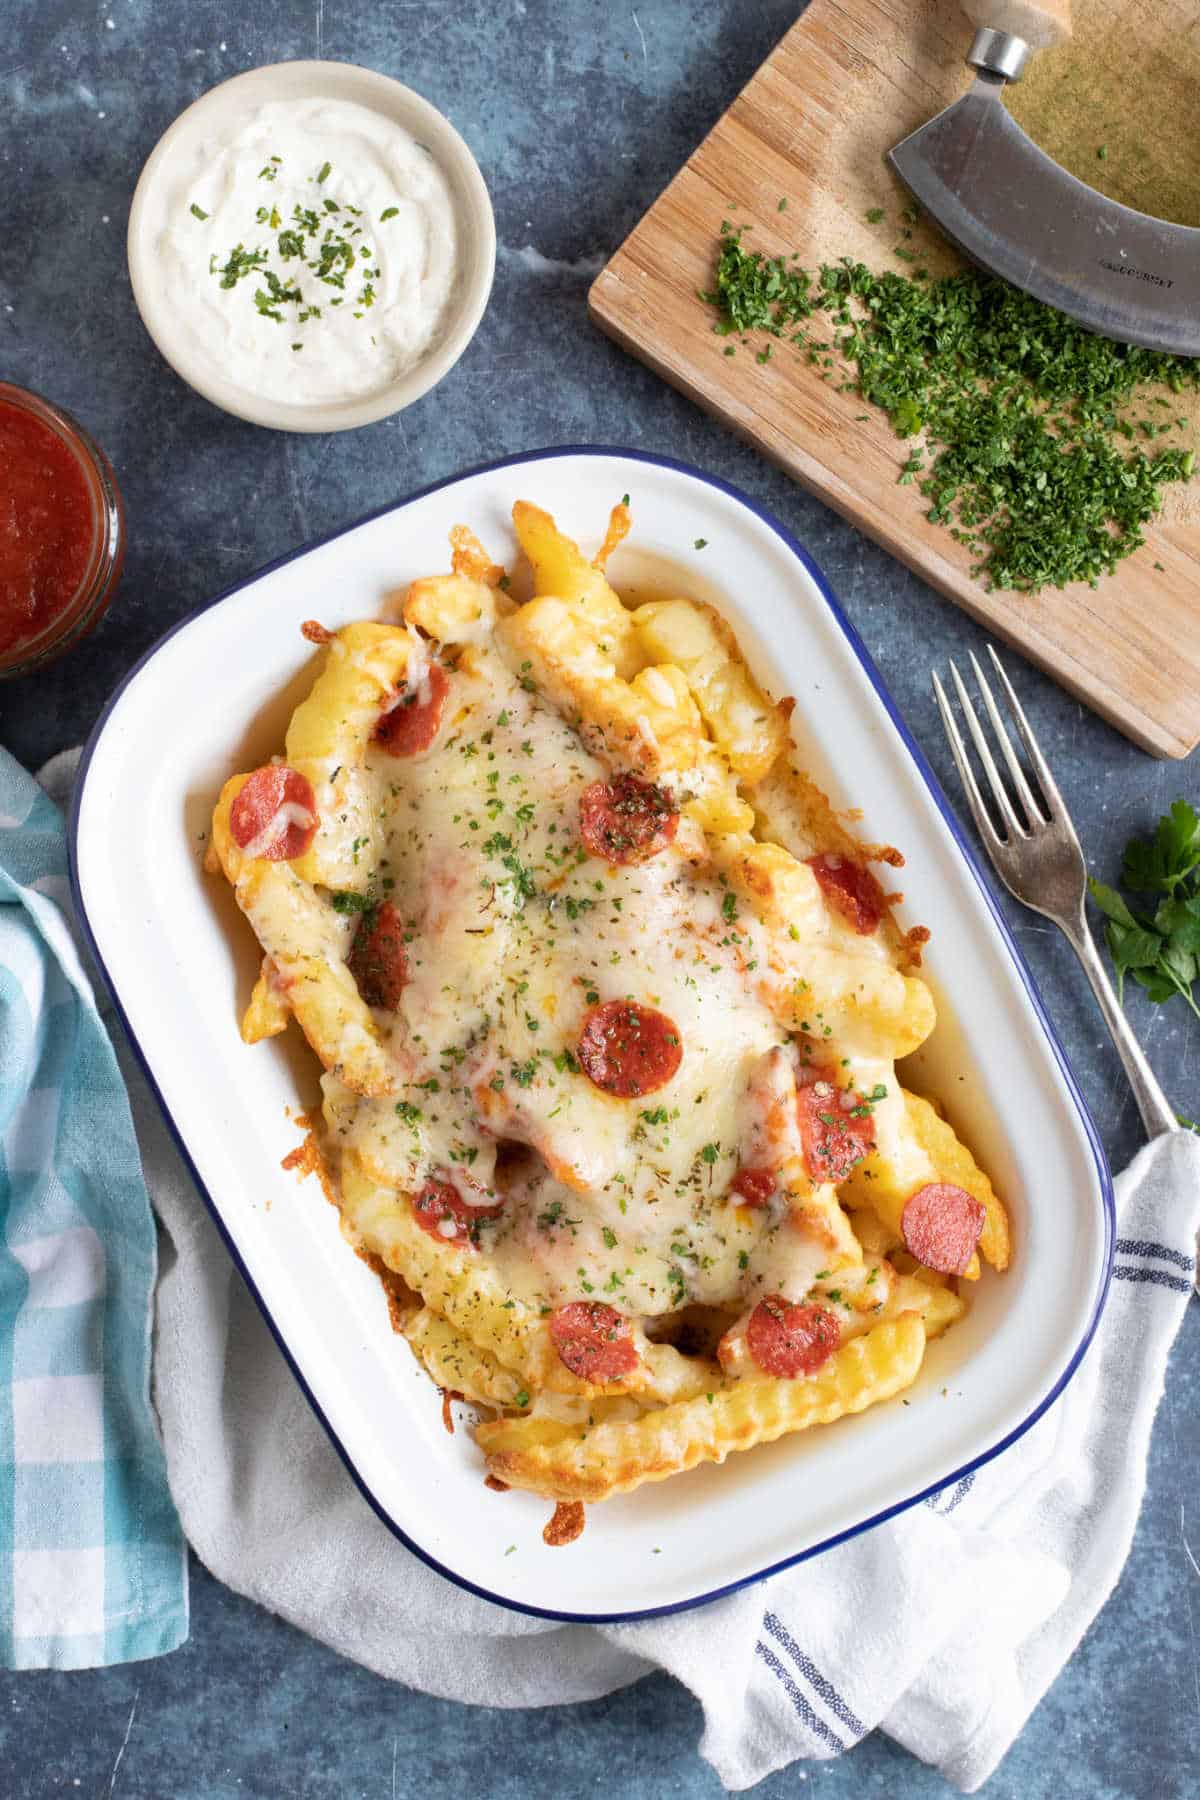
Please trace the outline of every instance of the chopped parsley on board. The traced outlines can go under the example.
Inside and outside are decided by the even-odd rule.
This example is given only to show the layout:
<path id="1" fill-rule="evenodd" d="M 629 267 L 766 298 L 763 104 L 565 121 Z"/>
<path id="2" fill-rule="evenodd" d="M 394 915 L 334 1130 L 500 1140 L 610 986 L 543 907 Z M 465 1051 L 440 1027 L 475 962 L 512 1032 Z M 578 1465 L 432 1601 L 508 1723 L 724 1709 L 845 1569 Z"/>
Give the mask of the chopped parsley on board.
<path id="1" fill-rule="evenodd" d="M 714 329 L 719 335 L 763 333 L 791 344 L 826 377 L 886 412 L 899 438 L 924 438 L 902 464 L 899 482 L 917 485 L 929 504 L 927 516 L 972 552 L 974 573 L 989 587 L 1028 591 L 1084 580 L 1093 586 L 1145 541 L 1143 527 L 1160 509 L 1163 484 L 1190 479 L 1196 453 L 1180 444 L 1156 444 L 1185 424 L 1164 395 L 1200 389 L 1200 363 L 1103 339 L 1001 280 L 973 269 L 931 281 L 924 269 L 875 271 L 850 258 L 822 266 L 816 275 L 789 259 L 747 249 L 740 226 L 722 225 L 714 289 L 701 295 L 720 314 Z M 884 210 L 872 207 L 865 218 L 877 224 Z M 755 360 L 768 361 L 769 343 Z"/>

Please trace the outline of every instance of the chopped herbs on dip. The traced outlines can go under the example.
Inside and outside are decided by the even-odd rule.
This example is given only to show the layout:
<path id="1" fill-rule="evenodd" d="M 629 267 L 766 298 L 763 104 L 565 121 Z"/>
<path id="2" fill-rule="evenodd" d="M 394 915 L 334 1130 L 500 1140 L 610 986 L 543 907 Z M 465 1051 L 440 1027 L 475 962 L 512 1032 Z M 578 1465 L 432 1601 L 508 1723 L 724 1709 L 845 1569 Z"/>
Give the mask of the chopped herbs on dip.
<path id="1" fill-rule="evenodd" d="M 419 361 L 436 338 L 457 277 L 457 232 L 450 188 L 438 164 L 402 127 L 362 106 L 323 97 L 263 105 L 235 124 L 215 154 L 208 144 L 184 159 L 159 257 L 157 279 L 172 310 L 185 316 L 193 343 L 225 378 L 264 398 L 300 403 L 347 399 L 376 391 Z M 374 235 L 389 220 L 385 247 Z"/>

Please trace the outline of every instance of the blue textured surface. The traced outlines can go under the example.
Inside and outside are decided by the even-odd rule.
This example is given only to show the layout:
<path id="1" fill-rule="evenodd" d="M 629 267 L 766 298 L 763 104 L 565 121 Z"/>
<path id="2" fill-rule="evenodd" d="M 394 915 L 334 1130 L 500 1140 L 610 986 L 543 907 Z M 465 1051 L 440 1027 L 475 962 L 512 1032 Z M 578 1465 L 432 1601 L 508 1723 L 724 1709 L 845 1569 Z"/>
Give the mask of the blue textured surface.
<path id="1" fill-rule="evenodd" d="M 0 739 L 29 766 L 86 735 L 110 689 L 138 655 L 186 610 L 273 557 L 460 467 L 540 444 L 592 440 L 675 453 L 742 485 L 775 511 L 820 561 L 950 793 L 957 791 L 928 691 L 927 668 L 982 642 L 982 633 L 898 565 L 591 330 L 584 311 L 587 282 L 792 21 L 794 0 L 644 0 L 634 9 L 571 0 L 261 1 L 244 8 L 208 0 L 4 0 L 0 10 L 0 152 L 7 224 L 0 256 L 0 371 L 73 409 L 111 454 L 129 507 L 130 548 L 119 602 L 91 643 L 36 679 L 0 686 Z M 408 82 L 450 115 L 477 153 L 494 198 L 500 247 L 493 304 L 468 354 L 437 391 L 401 417 L 333 439 L 284 438 L 236 422 L 192 395 L 159 359 L 137 321 L 124 266 L 124 229 L 136 172 L 170 119 L 215 81 L 263 62 L 318 54 L 366 63 Z M 153 1663 L 89 1674 L 0 1677 L 0 1800 L 77 1792 L 139 1800 L 483 1794 L 502 1797 L 587 1791 L 699 1800 L 720 1788 L 697 1754 L 699 1708 L 661 1676 L 595 1704 L 528 1714 L 477 1711 L 397 1690 L 225 1591 L 194 1566 L 192 1639 L 184 1650 Z M 1200 1428 L 1188 1380 L 1200 1374 L 1200 1307 L 1193 1307 L 1177 1347 L 1153 1444 L 1149 1492 L 1130 1565 L 1115 1596 L 986 1792 L 1000 1800 L 1184 1800 L 1200 1786 L 1200 1579 L 1188 1551 Z M 1195 764 L 1155 764 L 1014 658 L 1019 682 L 1098 872 L 1112 877 L 1125 836 L 1197 784 Z M 1051 928 L 1008 910 L 1118 1168 L 1141 1136 L 1124 1077 L 1070 953 Z M 930 1798 L 951 1792 L 939 1778 L 876 1737 L 842 1762 L 778 1775 L 755 1791 L 774 1800 L 809 1779 L 827 1796 Z M 1135 1000 L 1130 1007 L 1161 1078 L 1183 1112 L 1199 1110 L 1195 1024 L 1181 1007 L 1154 1010 Z"/>

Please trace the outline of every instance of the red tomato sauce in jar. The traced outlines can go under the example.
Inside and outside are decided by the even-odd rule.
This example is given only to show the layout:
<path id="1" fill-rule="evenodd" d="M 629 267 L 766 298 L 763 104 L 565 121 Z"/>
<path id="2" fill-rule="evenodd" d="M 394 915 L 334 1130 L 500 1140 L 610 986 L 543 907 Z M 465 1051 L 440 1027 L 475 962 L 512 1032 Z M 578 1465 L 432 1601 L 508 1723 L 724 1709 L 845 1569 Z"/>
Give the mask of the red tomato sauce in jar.
<path id="1" fill-rule="evenodd" d="M 34 393 L 0 380 L 0 676 L 24 674 L 64 650 L 98 622 L 115 592 L 123 564 L 125 541 L 123 505 L 110 465 L 87 433 L 70 415 Z"/>
<path id="2" fill-rule="evenodd" d="M 28 411 L 0 401 L 0 656 L 42 633 L 76 596 L 92 558 L 96 529 L 93 503 L 84 470 L 74 450 L 48 425 Z"/>

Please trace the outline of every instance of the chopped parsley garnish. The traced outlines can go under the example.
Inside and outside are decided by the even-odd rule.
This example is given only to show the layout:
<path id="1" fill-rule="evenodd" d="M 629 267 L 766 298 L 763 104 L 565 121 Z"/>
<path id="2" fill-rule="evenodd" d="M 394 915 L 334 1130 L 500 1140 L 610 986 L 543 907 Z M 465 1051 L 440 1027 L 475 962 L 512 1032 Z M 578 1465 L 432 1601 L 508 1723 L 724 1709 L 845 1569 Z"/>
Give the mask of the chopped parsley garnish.
<path id="1" fill-rule="evenodd" d="M 210 215 L 197 204 L 193 202 L 190 206 L 189 210 L 194 217 L 200 221 L 204 221 L 208 219 Z"/>
<path id="2" fill-rule="evenodd" d="M 924 270 L 875 272 L 850 258 L 822 266 L 818 274 L 744 247 L 740 229 L 722 228 L 714 289 L 703 297 L 718 310 L 717 333 L 761 333 L 793 345 L 887 415 L 898 437 L 925 436 L 924 459 L 905 455 L 896 479 L 916 487 L 928 502 L 927 517 L 950 532 L 973 556 L 972 573 L 988 586 L 1029 592 L 1082 580 L 1094 585 L 1145 541 L 1143 526 L 1159 511 L 1164 483 L 1188 480 L 1195 470 L 1195 453 L 1181 444 L 1159 445 L 1160 425 L 1141 434 L 1157 446 L 1151 453 L 1133 444 L 1140 422 L 1127 416 L 1148 387 L 1161 384 L 1177 393 L 1200 389 L 1200 362 L 1096 337 L 1050 307 L 974 268 L 931 281 Z M 877 207 L 866 214 L 872 224 L 884 216 Z"/>
<path id="3" fill-rule="evenodd" d="M 255 290 L 254 298 L 258 312 L 278 322 L 283 322 L 283 315 L 279 308 L 284 304 L 300 301 L 302 297 L 299 289 L 293 285 L 282 283 L 270 268 L 262 272 L 268 288 Z"/>
<path id="4" fill-rule="evenodd" d="M 215 257 L 209 268 L 221 277 L 219 286 L 224 289 L 231 289 L 236 286 L 237 282 L 263 266 L 267 259 L 267 251 L 257 249 L 248 253 L 242 244 L 238 244 L 230 252 L 225 264 L 219 268 L 214 267 Z"/>
<path id="5" fill-rule="evenodd" d="M 515 895 L 518 905 L 522 907 L 526 900 L 535 897 L 538 890 L 532 873 L 515 855 L 507 854 L 501 858 L 502 864 L 511 878 L 515 889 Z"/>
<path id="6" fill-rule="evenodd" d="M 369 896 L 346 890 L 336 890 L 330 892 L 330 902 L 336 912 L 346 915 L 371 912 L 377 903 Z"/>
<path id="7" fill-rule="evenodd" d="M 708 1143 L 701 1148 L 700 1155 L 705 1164 L 711 1166 L 715 1164 L 719 1155 L 719 1146 L 714 1143 Z"/>
<path id="8" fill-rule="evenodd" d="M 565 1216 L 562 1201 L 553 1201 L 542 1214 L 537 1216 L 537 1225 L 543 1230 L 556 1228 L 560 1226 L 567 1228 L 574 1234 L 581 1223 L 581 1219 Z M 578 1273 L 582 1276 L 584 1272 L 580 1269 Z"/>
<path id="9" fill-rule="evenodd" d="M 349 223 L 343 227 L 344 235 L 336 234 L 331 216 L 343 214 L 343 205 L 328 197 L 321 199 L 322 212 L 298 204 L 292 207 L 292 221 L 284 226 L 277 207 L 258 206 L 255 221 L 277 233 L 275 249 L 282 263 L 297 262 L 322 283 L 342 291 L 329 298 L 328 306 L 342 305 L 348 276 L 360 262 L 363 282 L 353 314 L 358 319 L 375 306 L 378 295 L 375 284 L 383 272 L 375 263 L 375 252 L 366 242 L 355 245 L 349 240 L 362 235 L 363 226 Z M 215 258 L 210 260 L 210 273 L 219 277 L 222 288 L 231 288 L 251 270 L 263 269 L 266 287 L 255 292 L 256 311 L 276 322 L 285 322 L 282 306 L 295 305 L 295 324 L 322 317 L 322 307 L 304 303 L 304 296 L 297 285 L 283 283 L 265 266 L 269 252 L 260 246 L 249 252 L 239 243 L 219 268 Z M 260 173 L 260 179 L 275 181 L 280 158 L 272 157 Z M 327 161 L 312 179 L 321 185 L 331 172 L 332 165 Z M 199 219 L 210 216 L 194 203 L 189 210 Z M 344 211 L 360 218 L 361 209 L 346 205 Z M 384 212 L 384 218 L 395 216 L 400 209 L 393 207 Z M 294 351 L 303 347 L 303 341 L 291 344 Z"/>
<path id="10" fill-rule="evenodd" d="M 316 279 L 338 288 L 344 288 L 346 275 L 354 265 L 354 249 L 346 240 L 334 236 L 328 229 L 317 251 L 318 260 L 315 269 Z"/>
<path id="11" fill-rule="evenodd" d="M 723 918 L 728 925 L 734 923 L 737 917 L 737 900 L 735 894 L 731 891 L 727 891 L 723 897 L 721 909 Z"/>
<path id="12" fill-rule="evenodd" d="M 614 1232 L 608 1226 L 602 1227 L 602 1235 L 605 1246 L 610 1250 L 615 1248 L 617 1244 L 617 1239 Z"/>
<path id="13" fill-rule="evenodd" d="M 385 222 L 398 215 L 399 210 L 398 207 L 392 206 L 384 210 L 380 216 L 380 222 Z"/>
<path id="14" fill-rule="evenodd" d="M 410 1102 L 401 1101 L 396 1104 L 395 1111 L 402 1121 L 410 1125 L 414 1125 L 423 1118 L 423 1112 Z"/>

